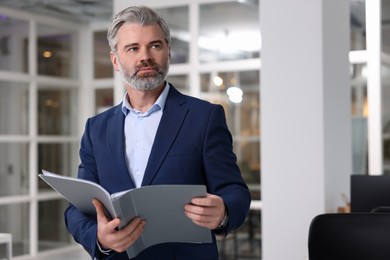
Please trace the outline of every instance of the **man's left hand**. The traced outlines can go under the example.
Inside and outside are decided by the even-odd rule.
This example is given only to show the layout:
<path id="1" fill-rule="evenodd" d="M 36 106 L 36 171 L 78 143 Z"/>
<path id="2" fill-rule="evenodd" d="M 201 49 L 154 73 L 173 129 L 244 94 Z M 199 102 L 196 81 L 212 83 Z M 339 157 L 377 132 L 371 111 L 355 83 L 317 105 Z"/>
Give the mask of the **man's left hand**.
<path id="1" fill-rule="evenodd" d="M 203 198 L 193 198 L 190 204 L 185 205 L 185 212 L 186 216 L 190 218 L 194 223 L 200 226 L 205 227 L 212 230 L 217 228 L 222 221 L 225 215 L 225 211 L 226 211 L 224 202 L 221 197 L 211 194 L 207 193 L 207 196 Z"/>

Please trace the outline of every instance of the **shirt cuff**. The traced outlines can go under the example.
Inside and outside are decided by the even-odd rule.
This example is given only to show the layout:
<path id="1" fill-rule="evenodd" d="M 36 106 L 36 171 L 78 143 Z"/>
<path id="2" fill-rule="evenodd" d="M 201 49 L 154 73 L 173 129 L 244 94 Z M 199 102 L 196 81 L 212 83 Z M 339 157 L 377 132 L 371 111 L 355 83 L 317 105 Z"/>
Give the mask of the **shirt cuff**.
<path id="1" fill-rule="evenodd" d="M 106 250 L 102 249 L 98 241 L 96 242 L 98 247 L 98 248 L 100 252 L 106 255 L 110 255 L 110 254 L 112 250 L 110 249 Z"/>
<path id="2" fill-rule="evenodd" d="M 216 229 L 217 230 L 223 229 L 227 224 L 229 219 L 228 213 L 226 209 L 224 217 L 220 224 L 219 225 Z"/>

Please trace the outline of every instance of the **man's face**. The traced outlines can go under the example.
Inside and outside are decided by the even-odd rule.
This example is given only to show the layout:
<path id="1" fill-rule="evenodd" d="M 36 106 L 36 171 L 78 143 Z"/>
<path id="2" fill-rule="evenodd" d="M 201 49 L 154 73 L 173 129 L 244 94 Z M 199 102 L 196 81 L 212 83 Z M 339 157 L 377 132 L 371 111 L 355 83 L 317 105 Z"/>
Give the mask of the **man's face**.
<path id="1" fill-rule="evenodd" d="M 156 24 L 154 25 L 142 26 L 138 24 L 125 24 L 119 29 L 118 33 L 117 54 L 111 53 L 111 59 L 115 70 L 120 72 L 122 79 L 130 86 L 138 90 L 152 90 L 162 85 L 168 72 L 169 66 L 170 51 L 160 27 Z"/>

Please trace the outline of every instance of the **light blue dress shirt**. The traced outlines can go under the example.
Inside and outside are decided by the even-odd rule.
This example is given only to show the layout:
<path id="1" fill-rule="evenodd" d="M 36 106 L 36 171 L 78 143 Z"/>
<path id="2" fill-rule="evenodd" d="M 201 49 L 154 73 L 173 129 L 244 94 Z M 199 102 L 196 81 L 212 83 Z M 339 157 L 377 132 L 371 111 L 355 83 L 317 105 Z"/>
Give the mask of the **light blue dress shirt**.
<path id="1" fill-rule="evenodd" d="M 122 105 L 122 111 L 125 116 L 124 132 L 125 138 L 126 162 L 130 175 L 137 188 L 141 186 L 147 164 L 158 126 L 160 122 L 169 90 L 169 84 L 166 83 L 165 88 L 156 101 L 150 108 L 149 110 L 143 113 L 133 108 L 129 103 L 127 97 L 127 93 L 125 94 Z"/>

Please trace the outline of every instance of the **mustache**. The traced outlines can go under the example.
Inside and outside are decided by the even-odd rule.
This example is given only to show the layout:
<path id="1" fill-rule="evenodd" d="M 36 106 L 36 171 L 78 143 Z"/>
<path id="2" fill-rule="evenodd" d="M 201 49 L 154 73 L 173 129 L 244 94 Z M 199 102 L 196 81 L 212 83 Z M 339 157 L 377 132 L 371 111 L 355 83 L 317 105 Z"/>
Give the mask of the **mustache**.
<path id="1" fill-rule="evenodd" d="M 139 70 L 146 67 L 150 67 L 154 69 L 159 70 L 160 68 L 160 66 L 158 64 L 151 60 L 145 60 L 141 61 L 135 68 L 137 72 Z"/>

